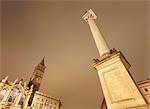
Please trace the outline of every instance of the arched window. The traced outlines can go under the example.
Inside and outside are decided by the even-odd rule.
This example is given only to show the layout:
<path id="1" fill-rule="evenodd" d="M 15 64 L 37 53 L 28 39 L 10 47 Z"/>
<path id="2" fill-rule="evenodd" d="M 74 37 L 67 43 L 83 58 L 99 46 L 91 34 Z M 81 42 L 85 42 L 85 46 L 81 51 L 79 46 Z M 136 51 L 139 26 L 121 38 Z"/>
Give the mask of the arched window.
<path id="1" fill-rule="evenodd" d="M 0 88 L 0 102 L 1 102 L 7 91 L 7 90 L 2 88 L 1 90 Z"/>
<path id="2" fill-rule="evenodd" d="M 25 95 L 24 95 L 20 98 L 19 105 L 23 105 L 25 99 Z"/>
<path id="3" fill-rule="evenodd" d="M 15 99 L 19 93 L 20 92 L 18 88 L 13 88 L 9 96 L 8 101 L 9 102 L 14 102 L 15 100 Z"/>
<path id="4" fill-rule="evenodd" d="M 39 109 L 42 109 L 43 105 L 44 104 L 40 103 Z"/>

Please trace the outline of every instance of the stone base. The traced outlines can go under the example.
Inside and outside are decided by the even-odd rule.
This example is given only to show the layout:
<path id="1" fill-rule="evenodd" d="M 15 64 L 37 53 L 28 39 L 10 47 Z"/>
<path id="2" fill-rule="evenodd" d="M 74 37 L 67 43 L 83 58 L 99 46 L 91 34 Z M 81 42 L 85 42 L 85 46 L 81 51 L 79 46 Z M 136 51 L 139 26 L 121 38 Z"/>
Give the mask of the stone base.
<path id="1" fill-rule="evenodd" d="M 136 107 L 130 108 L 126 108 L 129 109 L 150 109 L 150 105 L 145 105 L 143 106 Z"/>
<path id="2" fill-rule="evenodd" d="M 143 96 L 138 89 L 134 81 L 129 72 L 129 69 L 130 65 L 121 52 L 113 52 L 115 53 L 105 55 L 105 57 L 97 60 L 96 64 L 93 65 L 94 69 L 95 67 L 98 72 L 98 76 L 99 74 L 100 81 L 104 95 L 108 109 L 150 109 L 147 105 L 146 107 L 147 104 Z M 130 108 L 132 107 L 137 107 L 135 108 Z M 140 107 L 140 106 L 144 106 L 145 107 Z"/>

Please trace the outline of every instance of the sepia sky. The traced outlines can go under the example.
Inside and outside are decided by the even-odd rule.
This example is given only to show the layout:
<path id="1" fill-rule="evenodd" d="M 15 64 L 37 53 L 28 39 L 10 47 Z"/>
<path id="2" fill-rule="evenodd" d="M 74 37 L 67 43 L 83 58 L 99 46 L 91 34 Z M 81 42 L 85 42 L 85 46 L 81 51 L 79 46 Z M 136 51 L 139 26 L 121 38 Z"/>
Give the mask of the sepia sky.
<path id="1" fill-rule="evenodd" d="M 1 63 L 0 68 L 1 72 L 0 77 L 9 76 L 9 80 L 13 81 L 17 78 L 25 77 L 23 78 L 28 81 L 34 69 L 34 68 L 41 60 L 45 56 L 46 69 L 41 86 L 40 91 L 52 96 L 60 98 L 62 102 L 62 109 L 97 109 L 100 107 L 103 96 L 97 72 L 91 66 L 93 63 L 93 58 L 98 58 L 99 55 L 90 30 L 88 25 L 82 18 L 82 16 L 87 9 L 93 9 L 98 17 L 96 22 L 108 44 L 110 48 L 116 48 L 117 50 L 122 52 L 131 65 L 131 74 L 136 81 L 147 79 L 150 71 L 149 65 L 150 61 L 149 26 L 148 28 L 149 20 L 148 2 L 135 1 L 135 0 L 122 1 L 108 0 L 104 2 L 100 0 L 87 2 L 85 1 L 57 1 L 57 2 L 45 0 L 45 1 L 36 0 L 32 1 L 28 0 L 29 1 L 5 1 L 1 2 L 1 37 L 0 51 Z"/>

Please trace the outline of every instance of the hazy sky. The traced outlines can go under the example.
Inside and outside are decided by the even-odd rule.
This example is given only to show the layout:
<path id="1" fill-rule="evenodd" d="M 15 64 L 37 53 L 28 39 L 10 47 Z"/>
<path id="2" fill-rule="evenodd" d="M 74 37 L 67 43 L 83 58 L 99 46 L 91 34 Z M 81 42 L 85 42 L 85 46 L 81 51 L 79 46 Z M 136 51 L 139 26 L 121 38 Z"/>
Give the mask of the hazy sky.
<path id="1" fill-rule="evenodd" d="M 82 16 L 87 9 L 92 8 L 98 16 L 96 22 L 106 40 L 111 48 L 115 48 L 122 51 L 125 56 L 131 65 L 131 73 L 136 81 L 143 80 L 148 77 L 149 67 L 148 62 L 149 56 L 148 52 L 149 50 L 148 43 L 149 45 L 148 26 L 149 20 L 148 2 L 103 2 L 51 2 L 47 1 L 43 2 L 28 1 L 28 2 L 3 1 L 2 8 L 2 44 L 2 77 L 9 75 L 9 80 L 13 80 L 18 77 L 23 77 L 28 81 L 35 67 L 45 55 L 46 65 L 46 70 L 40 90 L 46 94 L 58 97 L 62 100 L 62 109 L 97 109 L 99 108 L 103 97 L 99 80 L 97 73 L 91 66 L 93 63 L 92 58 L 98 58 L 98 52 L 88 25 L 82 18 Z"/>

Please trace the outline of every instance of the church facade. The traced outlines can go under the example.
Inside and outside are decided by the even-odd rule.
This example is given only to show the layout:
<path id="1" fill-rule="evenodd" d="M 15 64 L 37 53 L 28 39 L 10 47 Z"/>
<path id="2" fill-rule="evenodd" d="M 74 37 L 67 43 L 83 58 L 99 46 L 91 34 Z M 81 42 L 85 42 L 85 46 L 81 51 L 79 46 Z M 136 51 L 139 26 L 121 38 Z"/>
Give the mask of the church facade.
<path id="1" fill-rule="evenodd" d="M 5 77 L 0 83 L 0 109 L 60 109 L 61 104 L 60 100 L 54 97 L 49 96 L 43 93 L 38 91 L 43 78 L 44 72 L 46 67 L 45 67 L 44 63 L 44 59 L 36 66 L 31 78 L 30 77 L 30 82 L 29 80 L 28 84 L 22 79 L 18 80 L 17 78 L 14 82 L 8 81 L 8 77 Z"/>

